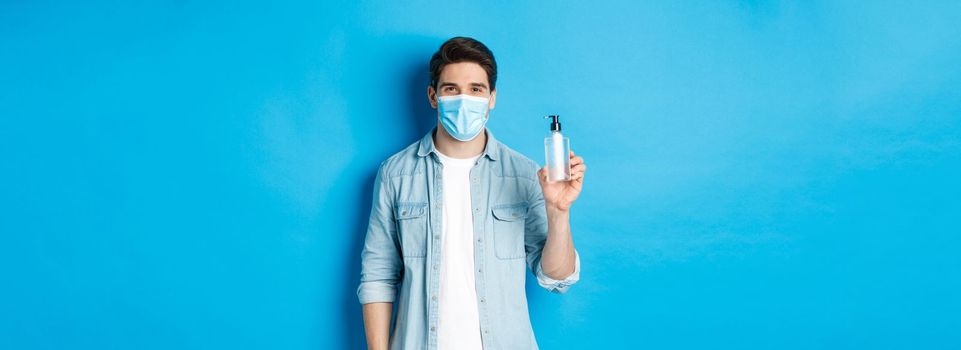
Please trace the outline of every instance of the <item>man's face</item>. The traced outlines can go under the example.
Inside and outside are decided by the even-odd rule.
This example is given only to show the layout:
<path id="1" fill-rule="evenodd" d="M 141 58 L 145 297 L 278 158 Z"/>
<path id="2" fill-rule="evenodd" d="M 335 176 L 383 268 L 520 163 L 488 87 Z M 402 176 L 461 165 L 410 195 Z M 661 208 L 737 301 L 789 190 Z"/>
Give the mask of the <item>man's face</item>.
<path id="1" fill-rule="evenodd" d="M 496 90 L 491 90 L 488 81 L 488 77 L 486 72 L 479 64 L 472 62 L 460 62 L 446 65 L 442 70 L 437 83 L 437 90 L 432 86 L 428 87 L 428 97 L 433 108 L 437 109 L 437 96 L 452 96 L 460 94 L 465 94 L 480 97 L 489 98 L 488 111 L 494 108 L 496 101 Z"/>

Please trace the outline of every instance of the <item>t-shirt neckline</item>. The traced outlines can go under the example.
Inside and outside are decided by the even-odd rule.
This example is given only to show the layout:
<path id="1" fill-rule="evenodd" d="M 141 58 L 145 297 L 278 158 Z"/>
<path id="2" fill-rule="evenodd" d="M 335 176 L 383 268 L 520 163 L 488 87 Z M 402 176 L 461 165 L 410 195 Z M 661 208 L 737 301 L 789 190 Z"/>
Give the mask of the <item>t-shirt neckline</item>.
<path id="1" fill-rule="evenodd" d="M 472 166 L 477 159 L 481 156 L 480 154 L 467 158 L 454 158 L 444 154 L 437 149 L 437 154 L 443 163 L 458 166 Z"/>

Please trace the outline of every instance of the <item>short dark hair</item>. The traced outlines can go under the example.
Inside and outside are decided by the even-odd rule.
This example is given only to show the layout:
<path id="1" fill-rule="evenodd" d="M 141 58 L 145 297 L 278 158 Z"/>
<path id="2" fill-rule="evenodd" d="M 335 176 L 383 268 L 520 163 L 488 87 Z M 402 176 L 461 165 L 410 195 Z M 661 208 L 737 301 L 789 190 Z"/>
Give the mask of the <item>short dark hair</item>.
<path id="1" fill-rule="evenodd" d="M 469 37 L 454 37 L 444 42 L 430 60 L 430 86 L 437 88 L 439 77 L 444 67 L 449 64 L 463 62 L 473 62 L 479 64 L 487 73 L 490 90 L 494 90 L 497 76 L 497 67 L 495 59 L 492 52 L 481 42 Z"/>

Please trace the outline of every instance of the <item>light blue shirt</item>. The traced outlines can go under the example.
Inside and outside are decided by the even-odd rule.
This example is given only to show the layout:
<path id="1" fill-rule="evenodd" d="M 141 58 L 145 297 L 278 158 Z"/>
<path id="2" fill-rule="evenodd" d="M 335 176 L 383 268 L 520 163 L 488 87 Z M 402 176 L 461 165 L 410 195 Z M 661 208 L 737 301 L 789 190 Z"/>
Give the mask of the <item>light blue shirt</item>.
<path id="1" fill-rule="evenodd" d="M 395 330 L 390 339 L 390 349 L 436 349 L 440 277 L 443 182 L 441 178 L 443 166 L 437 156 L 433 140 L 434 128 L 420 140 L 382 162 L 375 179 L 370 217 L 363 250 L 360 284 L 357 290 L 360 303 L 395 302 L 397 309 Z M 554 293 L 563 293 L 579 280 L 580 264 L 579 254 L 575 251 L 575 271 L 568 277 L 560 281 L 549 277 L 542 271 L 541 258 L 548 232 L 545 203 L 537 176 L 538 164 L 497 141 L 489 130 L 485 130 L 488 142 L 470 173 L 474 234 L 475 283 L 481 336 L 485 350 L 538 349 L 530 322 L 525 291 L 526 270 L 530 269 L 536 277 L 539 285 Z"/>

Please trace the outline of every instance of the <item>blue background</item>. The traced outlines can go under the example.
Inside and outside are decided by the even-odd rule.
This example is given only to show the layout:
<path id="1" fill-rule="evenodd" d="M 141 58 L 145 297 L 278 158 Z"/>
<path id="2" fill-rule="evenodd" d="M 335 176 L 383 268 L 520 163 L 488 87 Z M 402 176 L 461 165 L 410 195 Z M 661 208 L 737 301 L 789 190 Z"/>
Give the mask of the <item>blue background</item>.
<path id="1" fill-rule="evenodd" d="M 425 134 L 436 121 L 425 96 L 428 58 L 445 39 L 459 34 L 477 37 L 492 48 L 500 66 L 498 104 L 488 125 L 501 141 L 542 163 L 546 114 L 560 114 L 573 147 L 589 164 L 584 192 L 572 210 L 573 231 L 583 264 L 582 280 L 565 295 L 550 294 L 528 281 L 531 315 L 543 349 L 634 348 L 664 349 L 961 348 L 961 6 L 958 2 L 804 1 L 623 2 L 550 4 L 529 2 L 427 2 L 287 3 L 186 1 L 70 3 L 7 1 L 0 5 L 0 199 L 0 349 L 357 349 L 364 345 L 361 312 L 355 293 L 374 173 L 379 162 Z"/>

